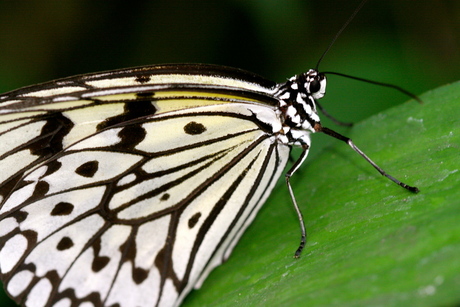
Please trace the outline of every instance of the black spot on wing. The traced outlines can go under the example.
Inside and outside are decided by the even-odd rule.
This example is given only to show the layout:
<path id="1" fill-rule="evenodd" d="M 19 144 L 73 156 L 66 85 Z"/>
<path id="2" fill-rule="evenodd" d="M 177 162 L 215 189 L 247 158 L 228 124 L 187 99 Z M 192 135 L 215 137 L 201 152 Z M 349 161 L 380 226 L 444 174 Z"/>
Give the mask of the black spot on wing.
<path id="1" fill-rule="evenodd" d="M 10 216 L 16 219 L 17 222 L 20 223 L 26 220 L 28 213 L 23 211 L 17 211 L 13 213 Z"/>
<path id="2" fill-rule="evenodd" d="M 110 259 L 109 257 L 100 255 L 101 245 L 101 239 L 97 238 L 94 242 L 92 246 L 94 251 L 94 258 L 92 264 L 92 271 L 94 272 L 98 272 L 102 270 L 109 263 Z"/>
<path id="3" fill-rule="evenodd" d="M 151 79 L 151 77 L 147 75 L 138 75 L 140 76 L 136 76 L 135 81 L 140 83 L 143 84 L 149 82 Z"/>
<path id="4" fill-rule="evenodd" d="M 42 128 L 39 136 L 34 139 L 27 147 L 33 155 L 40 156 L 44 158 L 48 157 L 62 150 L 63 148 L 63 140 L 66 135 L 70 132 L 74 125 L 71 121 L 60 113 L 54 113 L 45 119 L 46 123 Z"/>
<path id="5" fill-rule="evenodd" d="M 62 251 L 66 250 L 71 248 L 74 244 L 71 238 L 67 237 L 63 237 L 56 246 L 57 250 Z"/>
<path id="6" fill-rule="evenodd" d="M 97 171 L 99 167 L 99 162 L 95 160 L 91 161 L 86 162 L 78 167 L 75 171 L 79 176 L 90 178 L 94 176 Z"/>
<path id="7" fill-rule="evenodd" d="M 143 95 L 137 94 L 142 100 L 128 101 L 124 103 L 124 112 L 118 115 L 109 118 L 104 121 L 97 126 L 97 129 L 100 130 L 119 124 L 121 124 L 131 120 L 138 119 L 147 116 L 152 115 L 156 113 L 156 109 L 153 105 L 151 99 L 148 99 L 148 97 L 143 97 Z"/>
<path id="8" fill-rule="evenodd" d="M 165 193 L 161 196 L 160 200 L 163 201 L 165 201 L 169 199 L 170 198 L 170 194 L 166 193 Z"/>
<path id="9" fill-rule="evenodd" d="M 40 181 L 36 184 L 35 189 L 31 197 L 29 198 L 32 200 L 40 199 L 42 198 L 48 193 L 49 189 L 49 185 L 48 183 L 43 181 Z"/>
<path id="10" fill-rule="evenodd" d="M 122 151 L 133 149 L 141 142 L 145 139 L 146 135 L 145 129 L 139 124 L 132 124 L 124 127 L 118 134 L 121 140 L 122 141 L 112 147 L 116 147 Z"/>
<path id="11" fill-rule="evenodd" d="M 189 122 L 186 126 L 185 124 L 184 129 L 185 133 L 186 133 L 190 135 L 194 135 L 201 134 L 206 131 L 206 127 L 203 124 L 192 121 L 193 122 Z"/>
<path id="12" fill-rule="evenodd" d="M 68 215 L 73 211 L 74 207 L 73 205 L 67 202 L 58 202 L 60 203 L 56 204 L 50 214 L 53 216 L 61 216 Z"/>
<path id="13" fill-rule="evenodd" d="M 102 270 L 108 264 L 110 260 L 110 258 L 105 256 L 96 256 L 93 260 L 92 265 L 92 269 L 94 272 L 98 272 Z"/>
<path id="14" fill-rule="evenodd" d="M 148 271 L 144 269 L 140 268 L 133 268 L 133 279 L 136 284 L 141 284 L 148 276 Z"/>
<path id="15" fill-rule="evenodd" d="M 47 168 L 45 174 L 42 176 L 45 177 L 57 171 L 62 167 L 62 163 L 57 160 L 50 160 L 46 165 Z"/>
<path id="16" fill-rule="evenodd" d="M 196 213 L 189 219 L 188 224 L 189 228 L 191 229 L 196 225 L 199 220 L 201 216 L 201 213 L 199 212 L 197 213 Z"/>

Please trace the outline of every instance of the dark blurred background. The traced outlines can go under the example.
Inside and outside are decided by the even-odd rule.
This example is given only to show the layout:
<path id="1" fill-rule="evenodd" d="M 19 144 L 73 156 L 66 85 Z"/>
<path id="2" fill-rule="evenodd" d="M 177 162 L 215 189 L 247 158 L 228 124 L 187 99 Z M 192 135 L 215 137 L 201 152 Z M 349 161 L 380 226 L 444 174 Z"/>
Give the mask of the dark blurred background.
<path id="1" fill-rule="evenodd" d="M 213 0 L 91 1 L 44 1 L 33 0 L 29 1 L 0 1 L 0 93 L 24 86 L 78 74 L 152 64 L 194 62 L 228 65 L 252 71 L 278 82 L 313 67 L 334 36 L 351 14 L 360 1 L 356 0 L 288 0 Z M 418 95 L 444 84 L 460 79 L 460 0 L 370 0 L 344 32 L 321 63 L 320 70 L 335 71 L 398 85 Z M 330 75 L 327 94 L 322 104 L 339 119 L 355 122 L 409 99 L 392 90 Z M 320 139 L 313 146 L 315 155 L 321 146 L 330 141 Z M 0 293 L 0 306 L 11 306 L 5 301 Z M 331 127 L 330 121 L 322 120 Z"/>

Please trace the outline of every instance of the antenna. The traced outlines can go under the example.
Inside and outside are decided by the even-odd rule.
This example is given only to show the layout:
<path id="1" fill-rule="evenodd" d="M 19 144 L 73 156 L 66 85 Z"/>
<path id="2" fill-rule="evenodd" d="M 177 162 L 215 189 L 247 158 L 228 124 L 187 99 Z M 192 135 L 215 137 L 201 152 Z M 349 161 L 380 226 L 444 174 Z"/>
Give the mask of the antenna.
<path id="1" fill-rule="evenodd" d="M 363 0 L 354 11 L 352 14 L 341 28 L 337 33 L 327 48 L 323 53 L 318 61 L 316 65 L 315 70 L 318 71 L 319 65 L 322 60 L 331 48 L 332 46 L 344 30 L 350 23 L 354 18 L 358 12 L 359 12 L 362 7 L 367 1 L 368 0 Z"/>
<path id="2" fill-rule="evenodd" d="M 393 84 L 381 82 L 353 76 L 346 74 L 334 72 L 323 72 L 323 74 L 328 75 L 336 75 L 344 77 L 355 80 L 361 81 L 372 84 L 386 87 L 394 89 L 412 98 L 420 103 L 424 102 L 416 95 L 406 90 L 405 89 Z"/>

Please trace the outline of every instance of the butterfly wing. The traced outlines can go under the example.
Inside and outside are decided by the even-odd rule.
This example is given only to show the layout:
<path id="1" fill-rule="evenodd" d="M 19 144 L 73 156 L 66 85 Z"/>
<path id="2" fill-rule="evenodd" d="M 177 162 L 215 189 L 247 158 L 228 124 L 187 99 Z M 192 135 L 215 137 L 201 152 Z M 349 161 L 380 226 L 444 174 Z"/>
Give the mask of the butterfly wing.
<path id="1" fill-rule="evenodd" d="M 24 90 L 6 96 L 0 127 L 3 153 L 1 157 L 0 258 L 1 277 L 9 294 L 17 301 L 28 306 L 69 306 L 87 302 L 97 306 L 176 306 L 194 286 L 198 286 L 212 269 L 224 261 L 269 194 L 286 163 L 289 148 L 278 144 L 274 135 L 280 127 L 268 84 L 254 76 L 246 76 L 239 71 L 208 66 L 160 66 L 79 77 Z"/>

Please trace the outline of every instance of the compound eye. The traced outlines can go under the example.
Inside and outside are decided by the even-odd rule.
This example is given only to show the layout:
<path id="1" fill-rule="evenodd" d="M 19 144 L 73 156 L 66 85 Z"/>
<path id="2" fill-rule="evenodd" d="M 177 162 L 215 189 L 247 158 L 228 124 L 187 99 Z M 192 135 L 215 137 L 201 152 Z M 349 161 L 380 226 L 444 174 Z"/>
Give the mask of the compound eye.
<path id="1" fill-rule="evenodd" d="M 321 88 L 321 85 L 319 81 L 315 78 L 310 84 L 310 85 L 309 89 L 310 93 L 314 93 L 318 92 Z"/>

